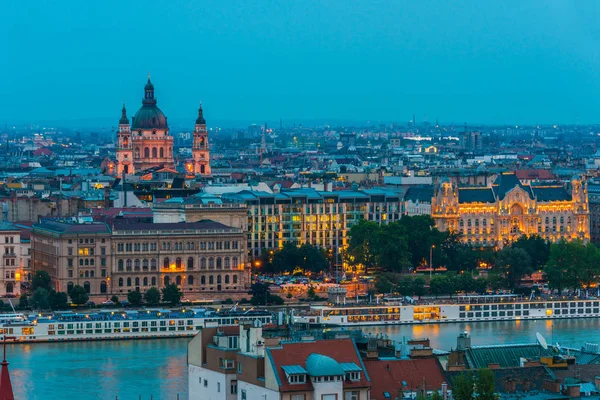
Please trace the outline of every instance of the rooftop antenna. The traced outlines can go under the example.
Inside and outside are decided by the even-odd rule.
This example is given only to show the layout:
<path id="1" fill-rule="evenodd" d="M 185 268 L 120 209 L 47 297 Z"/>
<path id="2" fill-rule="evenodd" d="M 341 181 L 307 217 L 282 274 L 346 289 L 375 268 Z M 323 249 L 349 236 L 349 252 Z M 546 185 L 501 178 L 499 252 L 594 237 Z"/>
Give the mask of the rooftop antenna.
<path id="1" fill-rule="evenodd" d="M 546 350 L 548 349 L 548 345 L 545 338 L 544 337 L 540 332 L 536 332 L 536 335 L 537 341 L 542 348 L 542 349 Z M 539 355 L 541 358 L 541 351 L 540 349 Z"/>

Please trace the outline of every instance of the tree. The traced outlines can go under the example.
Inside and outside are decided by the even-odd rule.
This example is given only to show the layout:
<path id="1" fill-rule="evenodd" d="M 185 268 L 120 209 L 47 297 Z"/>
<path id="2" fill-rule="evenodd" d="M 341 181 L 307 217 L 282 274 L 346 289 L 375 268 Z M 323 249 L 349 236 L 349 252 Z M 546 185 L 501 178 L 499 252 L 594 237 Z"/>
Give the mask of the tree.
<path id="1" fill-rule="evenodd" d="M 600 253 L 596 247 L 592 243 L 588 243 L 585 247 L 581 258 L 575 260 L 575 268 L 578 284 L 585 289 L 589 289 L 593 284 L 597 282 L 597 278 L 600 272 Z"/>
<path id="2" fill-rule="evenodd" d="M 308 287 L 307 294 L 308 299 L 312 301 L 315 298 L 316 294 L 315 287 L 312 285 L 311 285 Z"/>
<path id="3" fill-rule="evenodd" d="M 411 265 L 411 255 L 408 246 L 407 238 L 404 227 L 397 222 L 379 226 L 372 244 L 372 250 L 375 256 L 375 260 L 376 264 L 385 270 L 391 272 L 400 272 Z"/>
<path id="4" fill-rule="evenodd" d="M 498 254 L 495 267 L 496 271 L 503 276 L 508 287 L 514 289 L 519 285 L 521 279 L 526 275 L 534 272 L 530 258 L 526 251 L 520 248 L 504 247 Z"/>
<path id="5" fill-rule="evenodd" d="M 550 255 L 548 263 L 544 269 L 544 275 L 548 282 L 550 288 L 557 290 L 560 295 L 565 288 L 574 287 L 578 284 L 577 273 L 577 260 L 581 260 L 584 256 L 585 250 L 583 244 L 578 241 L 567 242 L 563 240 L 552 245 L 550 249 Z"/>
<path id="6" fill-rule="evenodd" d="M 511 244 L 511 248 L 520 248 L 526 251 L 530 258 L 534 270 L 539 270 L 548 262 L 550 254 L 550 244 L 538 235 L 532 235 L 528 236 L 524 235 Z"/>
<path id="7" fill-rule="evenodd" d="M 48 290 L 42 287 L 38 287 L 34 292 L 31 298 L 31 307 L 44 310 L 49 308 L 49 295 Z"/>
<path id="8" fill-rule="evenodd" d="M 430 398 L 430 400 L 442 400 L 443 398 L 443 396 L 438 392 L 440 391 L 434 390 Z"/>
<path id="9" fill-rule="evenodd" d="M 431 279 L 430 284 L 430 288 L 431 294 L 435 295 L 437 297 L 438 295 L 442 295 L 446 293 L 446 286 L 447 280 L 445 276 L 435 276 Z"/>
<path id="10" fill-rule="evenodd" d="M 453 389 L 452 393 L 455 400 L 470 400 L 475 399 L 474 392 L 474 382 L 472 374 L 468 371 L 457 376 L 453 383 Z"/>
<path id="11" fill-rule="evenodd" d="M 151 287 L 145 292 L 144 297 L 145 302 L 149 305 L 154 306 L 158 305 L 160 302 L 161 295 L 159 290 L 155 287 Z"/>
<path id="12" fill-rule="evenodd" d="M 307 243 L 306 243 L 298 249 L 299 262 L 298 265 L 301 269 L 305 271 L 320 272 L 327 270 L 329 267 L 329 263 L 326 256 L 325 251 L 322 249 Z"/>
<path id="13" fill-rule="evenodd" d="M 271 293 L 268 297 L 268 304 L 281 305 L 285 304 L 284 303 L 284 300 L 280 296 L 272 294 Z"/>
<path id="14" fill-rule="evenodd" d="M 139 290 L 132 290 L 134 291 L 130 291 L 127 295 L 127 298 L 129 303 L 134 306 L 138 306 L 141 305 L 142 301 L 142 295 Z"/>
<path id="15" fill-rule="evenodd" d="M 347 252 L 346 253 L 349 264 L 355 266 L 362 265 L 366 274 L 375 266 L 376 260 L 375 254 L 373 252 L 373 242 L 379 229 L 379 225 L 377 223 L 364 220 L 360 220 L 358 224 L 353 225 L 350 230 L 350 239 Z"/>
<path id="16" fill-rule="evenodd" d="M 49 303 L 50 307 L 54 310 L 58 310 L 65 309 L 68 307 L 68 296 L 66 293 L 62 292 L 57 292 L 53 290 L 51 290 L 49 294 Z"/>
<path id="17" fill-rule="evenodd" d="M 119 302 L 118 296 L 114 295 L 112 295 L 110 300 L 115 304 L 118 304 Z"/>
<path id="18" fill-rule="evenodd" d="M 429 263 L 429 257 L 431 245 L 435 245 L 434 253 L 435 264 L 440 266 L 441 256 L 441 244 L 447 236 L 435 228 L 435 223 L 432 217 L 428 215 L 420 215 L 418 216 L 403 216 L 399 223 L 404 229 L 407 235 L 408 248 L 411 254 L 411 265 L 416 266 L 424 263 Z"/>
<path id="19" fill-rule="evenodd" d="M 384 294 L 390 293 L 392 292 L 394 288 L 394 284 L 387 276 L 383 275 L 378 275 L 375 281 L 375 289 L 377 293 Z"/>
<path id="20" fill-rule="evenodd" d="M 248 293 L 248 294 L 252 295 L 251 304 L 256 305 L 267 305 L 270 293 L 269 284 L 265 283 L 257 282 L 252 284 Z"/>
<path id="21" fill-rule="evenodd" d="M 422 277 L 417 277 L 412 280 L 411 288 L 413 296 L 414 295 L 419 296 L 423 296 L 425 293 L 425 281 Z"/>
<path id="22" fill-rule="evenodd" d="M 23 294 L 20 296 L 19 303 L 19 307 L 22 308 L 27 308 L 28 306 L 28 300 L 27 295 Z"/>
<path id="23" fill-rule="evenodd" d="M 82 305 L 88 302 L 89 298 L 89 294 L 87 292 L 82 286 L 78 285 L 74 285 L 69 294 L 73 303 L 78 305 Z"/>
<path id="24" fill-rule="evenodd" d="M 32 278 L 31 284 L 31 288 L 34 292 L 38 288 L 44 288 L 48 292 L 51 288 L 51 278 L 47 272 L 42 270 L 38 270 L 40 271 L 36 271 Z"/>
<path id="25" fill-rule="evenodd" d="M 163 302 L 171 303 L 171 305 L 178 305 L 183 295 L 180 289 L 175 283 L 172 283 L 162 288 L 162 298 Z"/>
<path id="26" fill-rule="evenodd" d="M 476 382 L 477 400 L 496 400 L 499 398 L 495 393 L 495 379 L 492 370 L 488 369 L 480 369 L 477 374 Z"/>

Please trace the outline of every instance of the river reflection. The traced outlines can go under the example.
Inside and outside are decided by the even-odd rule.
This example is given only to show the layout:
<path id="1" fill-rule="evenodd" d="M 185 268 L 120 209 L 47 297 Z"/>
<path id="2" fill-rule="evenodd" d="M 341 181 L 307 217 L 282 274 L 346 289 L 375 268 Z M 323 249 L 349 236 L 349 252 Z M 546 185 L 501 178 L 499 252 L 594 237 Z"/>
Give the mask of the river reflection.
<path id="1" fill-rule="evenodd" d="M 419 325 L 407 325 L 364 327 L 362 331 L 366 333 L 387 335 L 391 339 L 400 341 L 404 338 L 430 338 L 432 347 L 440 349 L 448 350 L 456 346 L 456 338 L 461 332 L 468 331 L 472 338 L 472 346 L 511 343 L 534 343 L 536 339 L 536 332 L 542 333 L 549 343 L 559 343 L 563 346 L 578 347 L 587 342 L 600 342 L 600 319 L 596 318 L 587 319 L 555 320 L 556 321 L 544 320 L 481 322 Z"/>

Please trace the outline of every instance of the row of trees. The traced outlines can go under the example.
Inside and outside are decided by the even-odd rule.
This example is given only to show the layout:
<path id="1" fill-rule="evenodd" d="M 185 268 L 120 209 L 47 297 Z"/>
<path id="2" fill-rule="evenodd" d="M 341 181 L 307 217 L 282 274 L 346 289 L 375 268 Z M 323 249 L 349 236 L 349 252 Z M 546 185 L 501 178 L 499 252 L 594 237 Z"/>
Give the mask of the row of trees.
<path id="1" fill-rule="evenodd" d="M 493 278 L 486 279 L 481 277 L 476 279 L 469 273 L 457 274 L 452 272 L 441 275 L 434 276 L 429 283 L 429 289 L 431 294 L 436 295 L 453 295 L 459 292 L 479 293 L 484 294 L 488 288 L 495 289 L 498 285 Z M 400 277 L 397 275 L 386 273 L 378 275 L 374 287 L 375 291 L 379 293 L 398 293 L 403 296 L 420 296 L 425 295 L 427 291 L 425 278 L 420 277 L 404 276 Z"/>
<path id="2" fill-rule="evenodd" d="M 277 274 L 287 272 L 292 273 L 297 270 L 316 272 L 324 271 L 328 269 L 329 263 L 326 252 L 321 248 L 307 244 L 298 247 L 291 243 L 285 243 L 281 249 L 263 252 L 259 260 L 262 272 Z"/>
<path id="3" fill-rule="evenodd" d="M 183 295 L 179 287 L 175 284 L 171 283 L 160 290 L 155 287 L 151 287 L 142 294 L 139 290 L 130 291 L 127 295 L 127 299 L 130 304 L 134 306 L 140 306 L 144 301 L 147 305 L 154 306 L 159 305 L 161 302 L 170 304 L 174 306 L 179 304 Z M 118 303 L 118 298 L 115 295 L 111 300 L 115 303 Z"/>

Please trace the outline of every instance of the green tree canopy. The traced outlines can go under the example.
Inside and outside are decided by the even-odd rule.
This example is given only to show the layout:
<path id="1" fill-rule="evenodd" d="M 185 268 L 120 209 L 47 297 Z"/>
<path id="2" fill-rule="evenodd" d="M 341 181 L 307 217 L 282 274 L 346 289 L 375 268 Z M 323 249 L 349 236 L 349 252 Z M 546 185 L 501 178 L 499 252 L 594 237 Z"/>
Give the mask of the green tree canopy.
<path id="1" fill-rule="evenodd" d="M 504 279 L 508 287 L 513 289 L 518 287 L 521 279 L 526 275 L 534 272 L 530 258 L 526 251 L 520 248 L 504 247 L 498 254 L 494 268 Z"/>
<path id="2" fill-rule="evenodd" d="M 88 302 L 89 298 L 89 294 L 87 292 L 83 287 L 79 285 L 74 285 L 69 294 L 73 303 L 78 305 L 82 305 Z"/>
<path id="3" fill-rule="evenodd" d="M 48 290 L 42 287 L 38 287 L 33 293 L 31 300 L 31 307 L 44 310 L 49 308 L 49 294 Z"/>
<path id="4" fill-rule="evenodd" d="M 550 244 L 538 235 L 531 235 L 529 236 L 523 235 L 510 245 L 514 248 L 520 248 L 527 252 L 531 260 L 532 266 L 534 270 L 539 270 L 548 262 L 550 254 Z"/>
<path id="5" fill-rule="evenodd" d="M 471 400 L 475 399 L 474 380 L 471 372 L 466 372 L 457 376 L 453 383 L 453 387 L 452 392 L 454 400 Z"/>
<path id="6" fill-rule="evenodd" d="M 62 310 L 67 308 L 68 306 L 68 296 L 66 293 L 62 292 L 57 292 L 53 290 L 51 290 L 49 294 L 49 303 L 50 307 L 54 310 Z"/>
<path id="7" fill-rule="evenodd" d="M 252 284 L 248 293 L 252 296 L 251 300 L 251 304 L 256 305 L 267 305 L 270 293 L 269 284 L 267 283 L 255 282 L 257 283 Z"/>
<path id="8" fill-rule="evenodd" d="M 47 272 L 42 270 L 39 270 L 34 273 L 31 283 L 31 288 L 34 292 L 38 288 L 43 288 L 50 292 L 51 288 L 51 278 Z"/>
<path id="9" fill-rule="evenodd" d="M 130 291 L 127 295 L 127 298 L 129 303 L 134 306 L 138 306 L 141 305 L 142 301 L 142 294 L 137 290 L 132 290 L 134 291 Z"/>
<path id="10" fill-rule="evenodd" d="M 144 297 L 145 302 L 149 305 L 154 306 L 158 305 L 160 302 L 161 295 L 159 290 L 155 287 L 151 287 L 145 292 Z"/>
<path id="11" fill-rule="evenodd" d="M 162 298 L 163 302 L 169 303 L 173 306 L 179 304 L 180 301 L 183 295 L 179 287 L 174 283 L 172 283 L 161 289 L 162 293 Z"/>

